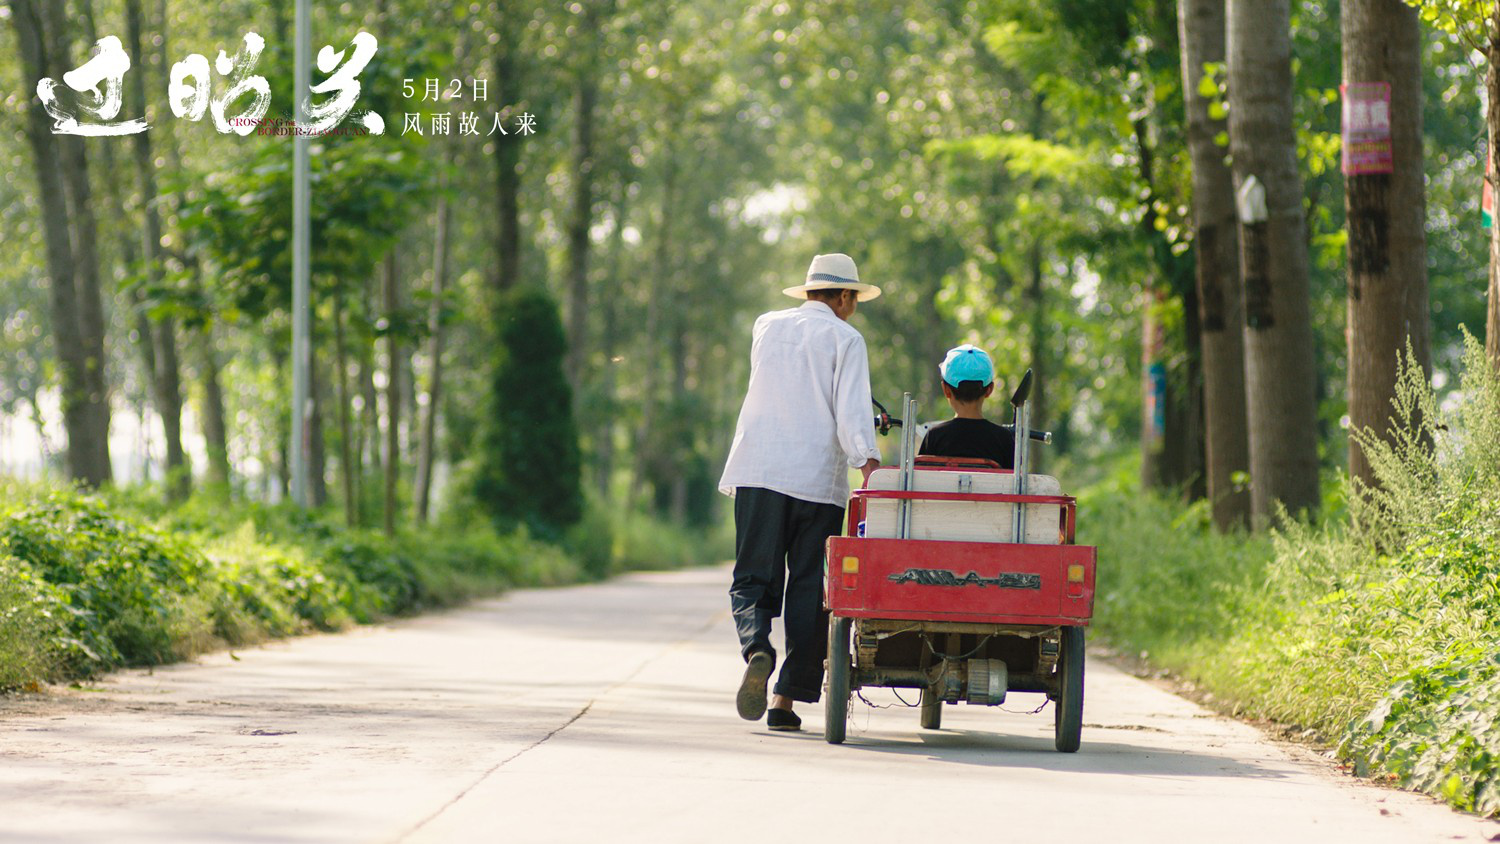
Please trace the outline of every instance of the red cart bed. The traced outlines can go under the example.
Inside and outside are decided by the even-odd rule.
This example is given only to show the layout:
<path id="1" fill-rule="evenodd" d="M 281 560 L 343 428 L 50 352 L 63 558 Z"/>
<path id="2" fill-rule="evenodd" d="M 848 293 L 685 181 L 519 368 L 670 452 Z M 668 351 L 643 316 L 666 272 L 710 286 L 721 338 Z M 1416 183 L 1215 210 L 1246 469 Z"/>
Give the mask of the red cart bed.
<path id="1" fill-rule="evenodd" d="M 1092 615 L 1096 549 L 1088 546 L 1050 546 L 838 537 L 828 541 L 829 574 L 827 578 L 825 604 L 834 614 L 854 618 L 945 621 L 1016 625 L 1087 626 Z"/>

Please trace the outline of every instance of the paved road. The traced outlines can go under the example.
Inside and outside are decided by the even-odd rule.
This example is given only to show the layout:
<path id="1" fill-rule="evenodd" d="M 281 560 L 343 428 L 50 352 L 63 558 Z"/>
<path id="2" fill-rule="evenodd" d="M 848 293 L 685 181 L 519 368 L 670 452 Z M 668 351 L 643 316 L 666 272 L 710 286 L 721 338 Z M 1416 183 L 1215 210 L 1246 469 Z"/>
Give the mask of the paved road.
<path id="1" fill-rule="evenodd" d="M 725 607 L 724 569 L 634 576 L 581 588 L 520 592 L 459 611 L 341 635 L 309 637 L 157 671 L 121 673 L 90 689 L 44 699 L 0 700 L 0 841 L 179 842 L 744 842 L 861 841 L 1360 842 L 1487 841 L 1500 825 L 1454 813 L 1422 797 L 1357 783 L 1306 750 L 1268 741 L 1256 729 L 1222 718 L 1097 661 L 1089 667 L 1083 750 L 1072 756 L 1051 751 L 1051 714 L 1026 715 L 1034 696 L 1016 695 L 1008 708 L 948 707 L 942 732 L 921 731 L 914 710 L 857 707 L 846 746 L 828 747 L 821 739 L 821 706 L 803 711 L 808 733 L 779 735 L 735 718 L 732 698 L 740 670 Z"/>

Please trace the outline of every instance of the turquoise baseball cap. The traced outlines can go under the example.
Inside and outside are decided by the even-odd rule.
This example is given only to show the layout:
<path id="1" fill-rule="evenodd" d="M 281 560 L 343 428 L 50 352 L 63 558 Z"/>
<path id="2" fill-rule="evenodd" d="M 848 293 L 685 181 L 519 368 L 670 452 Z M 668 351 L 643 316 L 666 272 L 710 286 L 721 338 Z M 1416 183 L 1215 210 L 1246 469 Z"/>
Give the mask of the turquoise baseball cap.
<path id="1" fill-rule="evenodd" d="M 943 380 L 950 386 L 957 387 L 965 381 L 977 381 L 986 386 L 994 381 L 994 368 L 990 357 L 986 352 L 970 344 L 964 344 L 950 350 L 939 368 Z"/>

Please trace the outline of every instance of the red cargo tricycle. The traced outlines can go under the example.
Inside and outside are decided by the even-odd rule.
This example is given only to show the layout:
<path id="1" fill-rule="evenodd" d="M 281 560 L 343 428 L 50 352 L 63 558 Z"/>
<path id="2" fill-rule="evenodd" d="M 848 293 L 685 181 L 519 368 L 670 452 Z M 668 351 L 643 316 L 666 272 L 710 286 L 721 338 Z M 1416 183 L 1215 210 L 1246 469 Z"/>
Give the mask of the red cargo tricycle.
<path id="1" fill-rule="evenodd" d="M 908 394 L 900 423 L 882 412 L 877 421 L 883 433 L 896 424 L 903 428 L 900 465 L 874 471 L 865 487 L 852 493 L 845 536 L 828 539 L 824 600 L 830 616 L 825 713 L 825 740 L 837 744 L 845 740 L 851 694 L 872 685 L 920 690 L 920 726 L 939 730 L 943 704 L 1000 705 L 1012 691 L 1045 693 L 1055 706 L 1055 748 L 1070 753 L 1080 746 L 1084 684 L 1084 630 L 1091 620 L 1095 580 L 1096 548 L 1074 544 L 1076 504 L 1051 477 L 1027 473 L 1028 441 L 1051 437 L 1029 429 L 1027 398 L 1032 374 L 1028 371 L 1010 402 L 1015 409 L 1016 454 L 1013 472 L 987 460 L 918 457 L 913 402 Z"/>

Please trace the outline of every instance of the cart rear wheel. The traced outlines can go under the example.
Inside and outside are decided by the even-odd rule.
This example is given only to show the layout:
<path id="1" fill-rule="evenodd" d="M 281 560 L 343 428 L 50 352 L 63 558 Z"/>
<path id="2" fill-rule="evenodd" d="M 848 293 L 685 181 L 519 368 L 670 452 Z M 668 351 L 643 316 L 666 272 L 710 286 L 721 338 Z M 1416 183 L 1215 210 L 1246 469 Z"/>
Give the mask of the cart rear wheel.
<path id="1" fill-rule="evenodd" d="M 1067 753 L 1076 752 L 1080 747 L 1084 690 L 1085 644 L 1084 630 L 1080 627 L 1064 627 L 1061 631 L 1061 644 L 1058 664 L 1059 682 L 1059 692 L 1055 700 L 1055 747 L 1057 751 Z"/>
<path id="2" fill-rule="evenodd" d="M 844 742 L 849 708 L 851 671 L 850 644 L 851 618 L 831 616 L 828 641 L 828 672 L 827 693 L 825 699 L 825 738 L 828 743 L 837 744 Z"/>
<path id="3" fill-rule="evenodd" d="M 936 730 L 941 728 L 942 711 L 943 701 L 935 693 L 934 689 L 930 687 L 922 690 L 920 709 L 920 726 L 925 729 Z"/>

